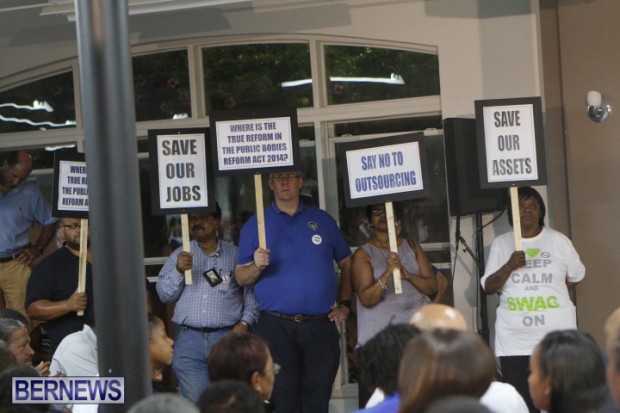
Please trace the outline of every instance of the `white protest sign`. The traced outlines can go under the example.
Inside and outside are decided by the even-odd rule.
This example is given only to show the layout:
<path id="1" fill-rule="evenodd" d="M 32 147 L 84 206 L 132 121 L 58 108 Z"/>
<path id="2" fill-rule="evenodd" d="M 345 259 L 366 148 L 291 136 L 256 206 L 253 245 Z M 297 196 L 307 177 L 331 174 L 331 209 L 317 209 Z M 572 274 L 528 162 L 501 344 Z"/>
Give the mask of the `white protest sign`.
<path id="1" fill-rule="evenodd" d="M 498 183 L 518 181 L 534 181 L 539 179 L 537 155 L 536 133 L 534 108 L 532 104 L 524 104 L 522 105 L 496 106 L 487 106 L 483 108 L 484 127 L 485 133 L 486 161 L 487 178 L 489 183 Z"/>
<path id="2" fill-rule="evenodd" d="M 206 165 L 206 152 L 204 135 L 200 134 L 170 135 L 163 134 L 156 137 L 156 148 L 158 164 L 159 194 L 160 208 L 163 209 L 204 207 L 208 205 L 208 195 Z"/>
<path id="3" fill-rule="evenodd" d="M 58 195 L 56 207 L 57 211 L 74 212 L 88 212 L 89 207 L 88 192 L 88 182 L 86 170 L 86 163 L 82 161 L 66 160 L 60 160 L 58 163 Z"/>
<path id="4" fill-rule="evenodd" d="M 220 171 L 247 170 L 254 170 L 269 167 L 290 167 L 294 166 L 292 137 L 291 130 L 291 117 L 275 117 L 273 118 L 232 120 L 217 120 L 216 127 L 218 167 Z"/>
<path id="5" fill-rule="evenodd" d="M 419 142 L 412 142 L 346 151 L 350 198 L 355 199 L 413 191 L 418 191 L 424 189 L 424 184 L 422 178 L 422 171 Z"/>

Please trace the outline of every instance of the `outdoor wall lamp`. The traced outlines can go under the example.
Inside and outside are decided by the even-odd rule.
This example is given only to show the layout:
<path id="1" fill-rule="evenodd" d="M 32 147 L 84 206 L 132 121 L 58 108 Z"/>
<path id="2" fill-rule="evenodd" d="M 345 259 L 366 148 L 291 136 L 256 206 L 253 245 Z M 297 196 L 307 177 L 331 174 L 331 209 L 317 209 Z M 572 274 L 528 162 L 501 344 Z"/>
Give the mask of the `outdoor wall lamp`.
<path id="1" fill-rule="evenodd" d="M 596 91 L 587 91 L 587 111 L 588 115 L 592 121 L 599 122 L 603 122 L 607 120 L 611 114 L 612 110 L 611 105 L 602 102 L 602 96 L 600 92 Z"/>

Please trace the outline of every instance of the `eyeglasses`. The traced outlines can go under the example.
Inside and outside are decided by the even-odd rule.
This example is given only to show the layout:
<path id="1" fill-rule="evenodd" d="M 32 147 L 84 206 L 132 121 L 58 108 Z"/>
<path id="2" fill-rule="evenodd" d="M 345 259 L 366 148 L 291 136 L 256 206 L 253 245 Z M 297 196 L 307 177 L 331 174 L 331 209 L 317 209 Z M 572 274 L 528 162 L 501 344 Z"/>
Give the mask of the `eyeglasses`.
<path id="1" fill-rule="evenodd" d="M 277 363 L 273 363 L 273 365 L 272 369 L 266 369 L 266 372 L 271 371 L 272 371 L 274 375 L 278 375 L 281 370 L 281 365 L 280 365 Z"/>
<path id="2" fill-rule="evenodd" d="M 273 370 L 274 375 L 278 375 L 281 370 L 281 365 L 277 364 L 279 363 L 274 363 L 273 367 L 272 371 Z"/>
<path id="3" fill-rule="evenodd" d="M 66 225 L 67 224 L 62 225 L 62 227 L 74 230 L 81 229 L 81 224 L 77 223 L 72 223 L 74 224 Z"/>
<path id="4" fill-rule="evenodd" d="M 300 175 L 296 173 L 278 173 L 276 174 L 272 174 L 271 177 L 274 181 L 279 181 L 279 182 L 287 180 L 294 180 L 300 178 Z"/>
<path id="5" fill-rule="evenodd" d="M 371 210 L 371 216 L 376 217 L 382 216 L 386 216 L 386 211 L 382 209 L 375 209 Z"/>

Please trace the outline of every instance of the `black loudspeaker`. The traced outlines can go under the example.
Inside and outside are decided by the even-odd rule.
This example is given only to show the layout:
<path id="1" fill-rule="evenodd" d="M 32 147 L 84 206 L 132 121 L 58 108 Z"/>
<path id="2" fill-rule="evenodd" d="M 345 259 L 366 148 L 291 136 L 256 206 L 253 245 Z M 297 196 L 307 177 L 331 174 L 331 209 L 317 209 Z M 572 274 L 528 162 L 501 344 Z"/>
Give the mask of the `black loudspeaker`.
<path id="1" fill-rule="evenodd" d="M 508 197 L 508 188 L 490 189 L 481 189 L 479 171 L 476 132 L 475 120 L 463 118 L 448 118 L 443 120 L 446 167 L 448 182 L 450 216 L 461 216 L 479 213 L 499 211 L 507 207 Z"/>

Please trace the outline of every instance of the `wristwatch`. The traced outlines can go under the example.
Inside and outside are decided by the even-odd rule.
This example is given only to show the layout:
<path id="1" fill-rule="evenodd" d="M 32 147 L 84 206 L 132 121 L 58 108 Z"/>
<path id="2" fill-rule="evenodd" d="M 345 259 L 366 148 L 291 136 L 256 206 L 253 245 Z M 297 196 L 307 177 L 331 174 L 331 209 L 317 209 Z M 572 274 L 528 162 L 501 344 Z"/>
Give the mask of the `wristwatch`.
<path id="1" fill-rule="evenodd" d="M 341 306 L 346 306 L 350 311 L 352 307 L 352 303 L 351 300 L 343 300 L 339 302 L 340 307 Z"/>

